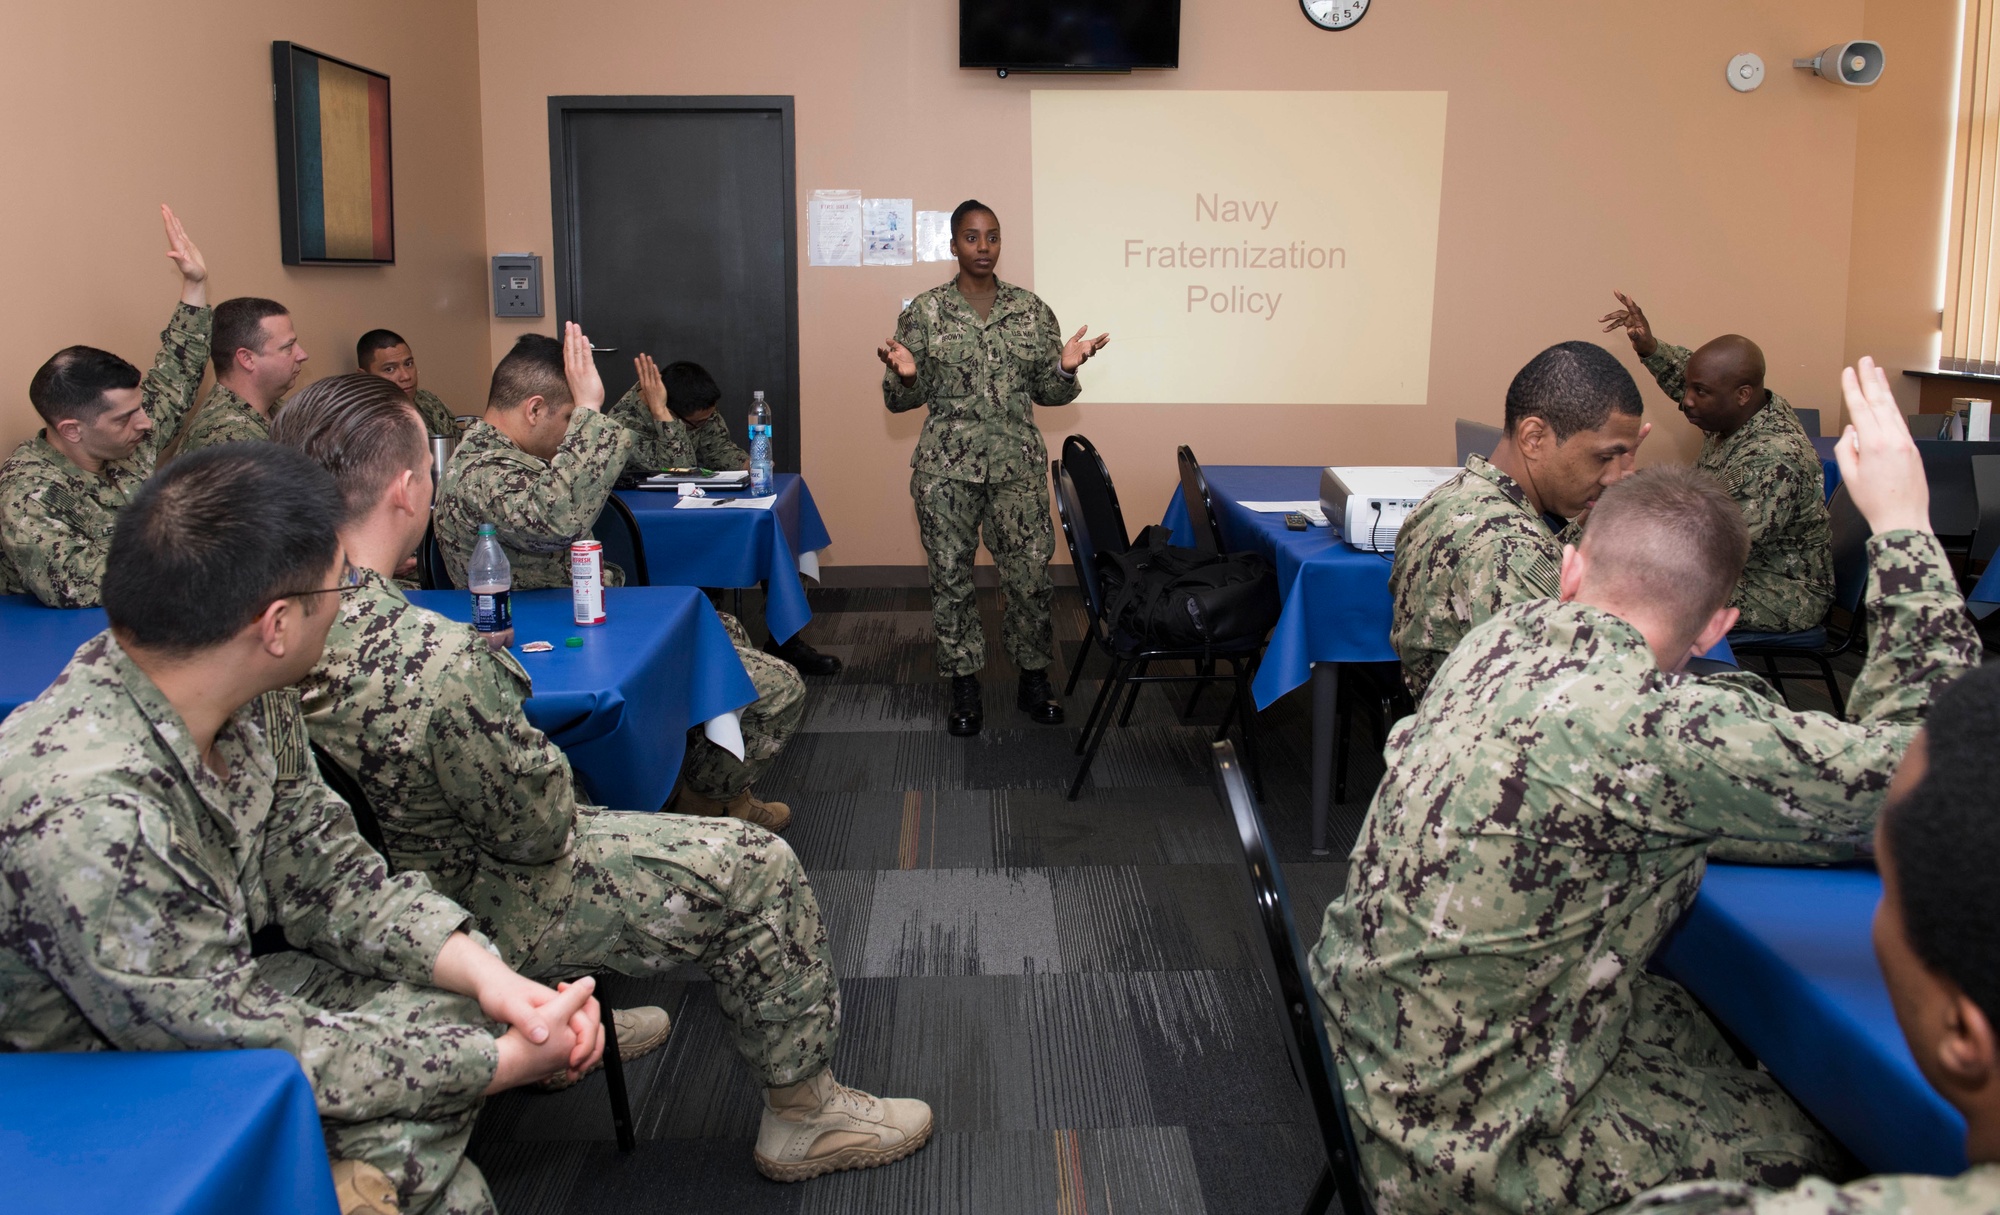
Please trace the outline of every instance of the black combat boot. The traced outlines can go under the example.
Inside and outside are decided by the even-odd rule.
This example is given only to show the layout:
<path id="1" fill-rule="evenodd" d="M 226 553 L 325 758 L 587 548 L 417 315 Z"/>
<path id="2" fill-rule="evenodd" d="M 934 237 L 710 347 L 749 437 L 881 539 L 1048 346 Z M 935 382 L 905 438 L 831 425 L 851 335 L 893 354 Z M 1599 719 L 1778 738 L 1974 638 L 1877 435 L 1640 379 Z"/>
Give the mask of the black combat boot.
<path id="1" fill-rule="evenodd" d="M 1061 702 L 1047 677 L 1045 669 L 1021 670 L 1017 700 L 1018 707 L 1029 715 L 1033 722 L 1043 725 L 1061 725 L 1064 721 L 1064 711 Z"/>
<path id="2" fill-rule="evenodd" d="M 952 676 L 952 700 L 947 726 L 950 735 L 962 737 L 976 735 L 981 731 L 983 716 L 980 684 L 975 674 Z"/>
<path id="3" fill-rule="evenodd" d="M 802 634 L 797 634 L 786 642 L 780 643 L 769 637 L 763 647 L 764 652 L 771 654 L 790 664 L 803 675 L 821 677 L 838 675 L 844 666 L 837 656 L 824 653 L 806 642 Z"/>

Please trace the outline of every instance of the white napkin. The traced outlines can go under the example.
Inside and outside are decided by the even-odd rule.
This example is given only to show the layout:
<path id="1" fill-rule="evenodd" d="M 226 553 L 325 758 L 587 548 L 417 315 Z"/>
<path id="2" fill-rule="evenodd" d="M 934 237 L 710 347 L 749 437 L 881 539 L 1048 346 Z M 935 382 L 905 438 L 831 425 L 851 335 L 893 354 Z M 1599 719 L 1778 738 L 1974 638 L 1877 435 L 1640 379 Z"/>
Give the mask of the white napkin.
<path id="1" fill-rule="evenodd" d="M 740 710 L 733 710 L 712 718 L 704 723 L 704 734 L 708 739 L 734 756 L 740 761 L 744 759 L 744 744 L 742 735 Z"/>

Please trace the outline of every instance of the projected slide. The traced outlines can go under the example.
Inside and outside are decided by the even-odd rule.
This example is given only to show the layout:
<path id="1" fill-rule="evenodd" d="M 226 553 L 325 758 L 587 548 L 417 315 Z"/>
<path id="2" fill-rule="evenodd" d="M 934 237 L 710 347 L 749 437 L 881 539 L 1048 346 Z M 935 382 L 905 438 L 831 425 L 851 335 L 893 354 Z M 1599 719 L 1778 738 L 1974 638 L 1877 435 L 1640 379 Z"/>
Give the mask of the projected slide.
<path id="1" fill-rule="evenodd" d="M 1423 403 L 1426 399 L 1446 109 L 1444 92 L 1134 92 L 1038 90 L 1032 94 L 1034 288 L 1071 332 L 1082 323 L 1112 334 L 1113 343 L 1088 369 L 1088 397 L 1101 403 Z"/>

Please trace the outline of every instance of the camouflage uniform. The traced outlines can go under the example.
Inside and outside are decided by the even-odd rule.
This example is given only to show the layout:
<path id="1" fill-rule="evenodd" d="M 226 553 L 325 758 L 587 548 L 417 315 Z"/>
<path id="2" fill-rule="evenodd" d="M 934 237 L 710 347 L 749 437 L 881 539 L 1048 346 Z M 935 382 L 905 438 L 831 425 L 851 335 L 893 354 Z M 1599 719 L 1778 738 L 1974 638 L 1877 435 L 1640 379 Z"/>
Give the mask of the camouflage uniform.
<path id="1" fill-rule="evenodd" d="M 906 388 L 892 369 L 884 369 L 883 394 L 889 411 L 903 412 L 928 404 L 930 412 L 912 457 L 911 491 L 928 560 L 939 671 L 947 676 L 977 673 L 985 664 L 985 641 L 977 610 L 973 573 L 982 530 L 1005 593 L 1003 644 L 1018 668 L 1046 669 L 1053 647 L 1049 561 L 1055 548 L 1048 498 L 1046 444 L 1032 417 L 1033 405 L 1065 406 L 1080 394 L 1080 381 L 1059 371 L 1063 339 L 1054 312 L 1034 294 L 996 279 L 996 298 L 983 322 L 953 282 L 924 291 L 901 313 L 895 336 L 916 359 L 916 382 Z"/>
<path id="2" fill-rule="evenodd" d="M 798 860 L 783 840 L 738 819 L 607 811 L 577 804 L 568 761 L 522 713 L 530 678 L 510 653 L 492 651 L 470 627 L 412 606 L 380 575 L 364 570 L 362 587 L 343 601 L 321 663 L 300 686 L 312 738 L 358 777 L 377 810 L 393 865 L 427 872 L 438 889 L 467 907 L 507 960 L 524 974 L 554 981 L 607 966 L 632 975 L 658 974 L 688 962 L 706 970 L 733 1025 L 737 1048 L 768 1086 L 790 1085 L 825 1068 L 837 1036 L 840 1002 L 818 904 Z"/>
<path id="3" fill-rule="evenodd" d="M 412 395 L 415 406 L 424 423 L 428 435 L 455 438 L 460 434 L 453 412 L 438 396 L 419 387 Z"/>
<path id="4" fill-rule="evenodd" d="M 1622 1209 L 1622 1215 L 1780 1215 L 1985 1215 L 2000 1210 L 2000 1164 L 1981 1164 L 1953 1179 L 1930 1176 L 1877 1176 L 1839 1187 L 1821 1178 L 1812 1178 L 1790 1190 L 1774 1192 L 1727 1181 L 1691 1182 L 1651 1192 Z"/>
<path id="5" fill-rule="evenodd" d="M 416 873 L 393 876 L 359 835 L 347 807 L 319 780 L 294 693 L 270 693 L 233 714 L 214 742 L 229 775 L 217 777 L 193 749 L 178 712 L 106 631 L 84 645 L 50 688 L 0 725 L 0 1049 L 33 1051 L 283 1049 L 296 1055 L 313 1085 L 330 1154 L 375 1164 L 397 1184 L 404 1211 L 490 1212 L 484 1181 L 461 1157 L 477 1108 L 498 1064 L 496 1032 L 473 1000 L 429 987 L 435 958 L 468 915 Z M 251 934 L 278 928 L 291 949 L 256 956 Z"/>
<path id="6" fill-rule="evenodd" d="M 480 523 L 491 522 L 509 559 L 516 591 L 570 586 L 568 548 L 573 539 L 587 535 L 638 440 L 632 432 L 593 411 L 578 410 L 553 461 L 545 462 L 521 449 L 504 434 L 484 421 L 471 425 L 447 466 L 440 484 L 434 516 L 437 538 L 453 583 L 461 587 Z M 719 614 L 760 698 L 741 712 L 746 756 L 740 761 L 698 731 L 691 732 L 683 780 L 697 792 L 726 801 L 751 784 L 796 729 L 803 714 L 804 684 L 794 667 L 757 649 L 734 617 Z M 606 586 L 623 586 L 623 571 L 607 561 L 603 573 Z"/>
<path id="7" fill-rule="evenodd" d="M 1805 631 L 1821 626 L 1833 594 L 1830 522 L 1822 463 L 1791 406 L 1783 397 L 1767 390 L 1767 403 L 1727 439 L 1706 433 L 1695 467 L 1715 475 L 1743 510 L 1752 542 L 1744 572 L 1730 605 L 1740 608 L 1739 630 L 1774 633 Z M 1643 360 L 1667 395 L 1677 402 L 1683 400 L 1690 350 L 1661 341 L 1653 355 Z"/>
<path id="8" fill-rule="evenodd" d="M 1468 457 L 1465 471 L 1434 489 L 1398 529 L 1390 583 L 1394 601 L 1391 641 L 1401 660 L 1405 684 L 1412 696 L 1420 699 L 1440 665 L 1466 632 L 1512 604 L 1558 595 L 1563 539 L 1554 534 L 1516 481 L 1476 453 Z"/>
<path id="9" fill-rule="evenodd" d="M 25 584 L 4 549 L 0 546 L 0 595 L 20 594 L 26 590 Z M 4 522 L 4 517 L 0 515 L 0 522 Z"/>
<path id="10" fill-rule="evenodd" d="M 231 441 L 267 441 L 270 437 L 270 420 L 232 390 L 216 382 L 189 424 L 176 454 L 187 454 L 205 447 Z"/>
<path id="11" fill-rule="evenodd" d="M 86 473 L 48 442 L 46 429 L 19 445 L 0 469 L 0 592 L 30 591 L 49 607 L 96 606 L 116 515 L 154 470 L 160 451 L 173 439 L 195 398 L 209 351 L 212 310 L 180 304 L 169 321 L 153 366 L 141 382 L 141 402 L 155 426 L 130 456 L 106 464 L 98 474 Z M 9 566 L 18 581 L 11 585 L 6 575 Z"/>
<path id="12" fill-rule="evenodd" d="M 1867 841 L 1892 772 L 1932 695 L 1978 663 L 1981 649 L 1936 538 L 1902 530 L 1871 539 L 1870 651 L 1849 703 L 1853 721 L 1785 710 L 1746 673 L 1692 679 L 1663 673 L 1638 630 L 1599 609 L 1545 599 L 1508 608 L 1469 633 L 1442 666 L 1419 709 L 1390 735 L 1386 774 L 1352 854 L 1345 893 L 1329 907 L 1312 963 L 1380 1210 L 1597 1211 L 1662 1183 L 1713 1176 L 1779 1186 L 1838 1165 L 1837 1149 L 1765 1073 L 1742 1067 L 1689 995 L 1644 967 L 1696 896 L 1711 843 L 1724 839 L 1795 845 L 1810 860 L 1844 845 L 1850 855 Z"/>
<path id="13" fill-rule="evenodd" d="M 712 470 L 740 470 L 748 468 L 748 453 L 736 446 L 719 411 L 700 425 L 692 428 L 676 416 L 663 422 L 652 416 L 635 384 L 606 413 L 639 438 L 629 463 L 649 475 L 670 468 L 702 468 Z"/>

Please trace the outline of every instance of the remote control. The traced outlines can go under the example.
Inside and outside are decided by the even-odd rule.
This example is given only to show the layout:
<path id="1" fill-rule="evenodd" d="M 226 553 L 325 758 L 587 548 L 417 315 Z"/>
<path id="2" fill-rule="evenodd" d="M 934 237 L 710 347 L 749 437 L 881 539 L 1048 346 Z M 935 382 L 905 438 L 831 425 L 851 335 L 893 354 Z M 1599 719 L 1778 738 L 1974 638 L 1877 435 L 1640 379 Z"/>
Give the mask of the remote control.
<path id="1" fill-rule="evenodd" d="M 1307 531 L 1311 525 L 1309 518 L 1301 512 L 1290 512 L 1285 515 L 1285 523 L 1288 530 L 1295 531 Z"/>

